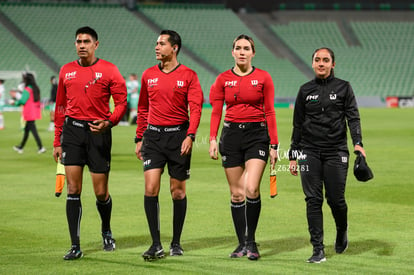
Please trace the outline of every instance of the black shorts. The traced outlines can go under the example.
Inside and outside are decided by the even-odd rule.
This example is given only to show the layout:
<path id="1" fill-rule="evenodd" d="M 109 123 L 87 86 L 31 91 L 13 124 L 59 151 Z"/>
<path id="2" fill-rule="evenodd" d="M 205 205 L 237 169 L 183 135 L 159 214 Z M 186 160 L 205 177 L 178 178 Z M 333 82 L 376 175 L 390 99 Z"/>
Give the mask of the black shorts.
<path id="1" fill-rule="evenodd" d="M 269 147 L 270 139 L 268 133 L 267 127 L 265 122 L 234 123 L 224 121 L 219 144 L 219 150 L 222 157 L 222 166 L 226 168 L 241 166 L 249 159 L 261 159 L 267 162 L 269 154 Z"/>
<path id="2" fill-rule="evenodd" d="M 188 123 L 180 125 L 164 127 L 162 126 L 149 125 L 143 135 L 143 141 L 141 149 L 141 153 L 143 158 L 143 169 L 146 171 L 151 169 L 162 168 L 167 164 L 170 177 L 180 180 L 187 180 L 190 176 L 190 170 L 191 154 L 187 155 L 181 155 L 181 147 L 182 143 L 186 137 L 188 127 Z"/>
<path id="3" fill-rule="evenodd" d="M 111 154 L 112 138 L 110 129 L 103 133 L 99 134 L 93 134 L 90 130 L 88 125 L 89 121 L 76 120 L 69 117 L 66 117 L 63 127 L 61 139 L 62 151 L 62 164 L 67 165 L 71 165 L 82 166 L 87 165 L 90 172 L 97 173 L 104 173 L 109 172 L 110 168 Z"/>

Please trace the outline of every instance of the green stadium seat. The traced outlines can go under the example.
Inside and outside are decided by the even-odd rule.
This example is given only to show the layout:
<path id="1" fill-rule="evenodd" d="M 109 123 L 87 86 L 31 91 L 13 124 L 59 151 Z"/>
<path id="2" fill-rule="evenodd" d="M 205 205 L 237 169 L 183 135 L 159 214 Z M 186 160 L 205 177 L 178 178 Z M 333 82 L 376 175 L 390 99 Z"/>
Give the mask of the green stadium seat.
<path id="1" fill-rule="evenodd" d="M 270 26 L 274 33 L 283 40 L 298 57 L 311 67 L 311 54 L 317 48 L 324 46 L 331 47 L 335 51 L 337 66 L 334 71 L 338 77 L 349 80 L 358 96 L 385 96 L 389 95 L 412 96 L 414 84 L 412 59 L 414 53 L 409 45 L 413 45 L 414 39 L 413 32 L 414 26 L 413 22 L 361 22 L 354 21 L 350 24 L 361 46 L 349 46 L 335 21 L 298 21 L 293 18 L 288 24 L 279 24 Z M 139 75 L 147 68 L 157 63 L 154 53 L 155 42 L 158 34 L 127 9 L 117 5 L 74 4 L 36 4 L 26 3 L 20 4 L 0 3 L 0 10 L 29 38 L 60 66 L 77 58 L 74 44 L 74 33 L 77 28 L 86 25 L 94 27 L 99 34 L 100 46 L 96 55 L 117 65 L 123 75 L 135 72 Z M 275 56 L 238 17 L 235 13 L 221 5 L 200 5 L 192 4 L 154 5 L 139 5 L 137 9 L 162 29 L 174 29 L 181 34 L 184 45 L 205 63 L 221 72 L 229 69 L 235 64 L 231 54 L 232 41 L 238 35 L 243 33 L 252 36 L 255 41 L 256 55 L 253 61 L 254 65 L 269 72 L 274 80 L 276 88 L 276 97 L 295 97 L 300 85 L 308 79 L 289 60 Z M 11 34 L 3 28 L 0 33 L 8 43 L 0 45 L 1 52 L 11 52 L 0 61 L 1 70 L 22 70 L 27 67 L 36 72 L 43 96 L 48 96 L 50 87 L 49 79 L 52 74 L 58 74 L 46 66 Z M 179 61 L 197 71 L 206 99 L 210 88 L 216 76 L 190 57 L 184 52 L 180 52 Z"/>
<path id="2" fill-rule="evenodd" d="M 351 22 L 351 26 L 362 46 L 348 46 L 335 22 L 299 22 L 293 21 L 286 25 L 273 25 L 272 30 L 283 39 L 296 54 L 311 67 L 311 55 L 316 48 L 327 46 L 335 51 L 337 65 L 335 72 L 336 76 L 350 81 L 357 96 L 379 96 L 384 97 L 388 95 L 407 96 L 413 96 L 414 79 L 412 78 L 413 68 L 412 62 L 414 53 L 408 45 L 413 45 L 414 39 L 413 35 L 414 23 L 392 22 Z"/>
<path id="3" fill-rule="evenodd" d="M 22 72 L 27 71 L 35 72 L 36 80 L 41 91 L 42 97 L 49 97 L 50 93 L 50 83 L 49 81 L 51 76 L 56 74 L 25 46 L 11 33 L 6 28 L 0 28 L 0 35 L 1 39 L 0 48 L 1 55 L 0 62 L 0 71 L 18 71 Z M 8 92 L 12 89 L 16 89 L 22 79 L 19 77 L 12 79 L 6 79 L 5 84 L 6 96 L 8 99 Z"/>
<path id="4" fill-rule="evenodd" d="M 231 54 L 231 50 L 233 39 L 240 34 L 246 34 L 252 36 L 255 42 L 256 51 L 256 55 L 253 61 L 253 65 L 269 72 L 274 80 L 276 88 L 276 97 L 295 97 L 301 82 L 305 81 L 306 77 L 295 67 L 288 60 L 275 57 L 241 20 L 229 9 L 220 8 L 202 9 L 193 7 L 183 8 L 176 7 L 170 8 L 163 6 L 165 8 L 155 8 L 152 6 L 141 6 L 139 10 L 162 28 L 168 28 L 176 30 L 182 35 L 183 43 L 206 62 L 221 72 L 229 69 L 234 66 L 234 60 Z"/>

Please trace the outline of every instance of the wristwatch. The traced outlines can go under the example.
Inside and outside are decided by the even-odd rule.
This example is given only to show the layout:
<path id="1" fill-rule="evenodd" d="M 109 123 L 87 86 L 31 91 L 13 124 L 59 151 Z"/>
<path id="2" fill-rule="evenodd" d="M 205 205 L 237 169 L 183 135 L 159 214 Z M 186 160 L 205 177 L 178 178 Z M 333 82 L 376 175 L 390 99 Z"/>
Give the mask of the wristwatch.
<path id="1" fill-rule="evenodd" d="M 363 143 L 361 141 L 357 141 L 359 142 L 355 143 L 355 145 L 359 145 L 359 146 L 363 147 Z"/>
<path id="2" fill-rule="evenodd" d="M 195 140 L 195 135 L 193 134 L 188 134 L 187 136 L 191 138 L 194 143 Z"/>
<path id="3" fill-rule="evenodd" d="M 270 147 L 271 149 L 278 150 L 278 144 L 271 144 Z"/>

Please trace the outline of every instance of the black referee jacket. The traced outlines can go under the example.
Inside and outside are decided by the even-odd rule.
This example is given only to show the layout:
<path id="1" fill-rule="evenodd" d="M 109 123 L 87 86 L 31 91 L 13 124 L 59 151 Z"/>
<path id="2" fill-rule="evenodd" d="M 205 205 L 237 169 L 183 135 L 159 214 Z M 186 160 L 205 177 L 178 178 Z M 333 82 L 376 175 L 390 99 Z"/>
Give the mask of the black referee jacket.
<path id="1" fill-rule="evenodd" d="M 362 139 L 359 113 L 354 93 L 349 82 L 337 78 L 332 75 L 325 79 L 316 78 L 306 83 L 301 86 L 297 96 L 294 109 L 293 128 L 291 142 L 290 159 L 297 159 L 291 154 L 295 151 L 306 149 L 321 151 L 325 151 L 348 150 L 347 145 L 347 129 L 346 122 L 347 120 L 353 143 L 362 145 Z"/>

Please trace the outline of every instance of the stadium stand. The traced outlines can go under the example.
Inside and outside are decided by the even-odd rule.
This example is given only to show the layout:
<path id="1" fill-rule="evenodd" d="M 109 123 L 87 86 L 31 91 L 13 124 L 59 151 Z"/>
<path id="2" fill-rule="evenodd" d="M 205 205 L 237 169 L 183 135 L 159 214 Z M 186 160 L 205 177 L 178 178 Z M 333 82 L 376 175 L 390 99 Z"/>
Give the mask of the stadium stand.
<path id="1" fill-rule="evenodd" d="M 414 45 L 414 22 L 352 22 L 351 24 L 364 49 L 359 56 L 359 60 L 363 60 L 372 80 L 373 89 L 376 95 L 384 96 L 388 95 L 409 96 L 414 96 L 414 77 L 413 79 L 414 68 L 413 64 L 414 56 L 412 45 Z M 358 74 L 360 82 L 365 82 L 363 78 L 363 74 Z M 355 73 L 353 77 L 358 77 Z M 366 88 L 371 88 L 367 84 Z M 356 56 L 354 61 L 358 60 Z"/>
<path id="2" fill-rule="evenodd" d="M 126 76 L 133 71 L 139 75 L 147 68 L 156 64 L 154 49 L 156 39 L 158 34 L 150 29 L 133 14 L 121 6 L 115 5 L 59 5 L 53 4 L 43 5 L 39 4 L 10 5 L 0 5 L 0 10 L 5 14 L 33 41 L 53 58 L 60 66 L 77 58 L 74 44 L 74 34 L 77 28 L 86 25 L 91 26 L 97 30 L 100 42 L 100 47 L 97 52 L 98 56 L 116 64 L 122 74 Z M 206 71 L 199 65 L 184 54 L 180 54 L 180 61 L 204 77 L 200 81 L 204 91 L 208 91 L 215 77 Z M 48 90 L 51 85 L 47 84 Z M 47 77 L 51 77 L 48 72 Z"/>
<path id="3" fill-rule="evenodd" d="M 0 62 L 0 70 L 4 72 L 6 76 L 10 74 L 11 78 L 6 78 L 4 85 L 7 92 L 13 89 L 16 89 L 18 85 L 22 80 L 21 73 L 25 71 L 29 71 L 35 73 L 37 80 L 39 86 L 43 95 L 49 95 L 50 89 L 49 79 L 51 75 L 56 74 L 48 67 L 28 49 L 14 36 L 4 28 L 0 26 L 0 38 L 1 36 L 0 51 L 1 55 Z M 5 95 L 8 99 L 8 94 Z"/>
<path id="4" fill-rule="evenodd" d="M 333 12 L 301 11 L 296 12 L 276 11 L 271 15 L 274 19 L 267 22 L 268 32 L 284 44 L 265 42 L 254 25 L 223 5 L 169 4 L 138 5 L 138 9 L 132 11 L 119 5 L 111 4 L 62 4 L 0 3 L 0 12 L 16 25 L 17 29 L 52 60 L 60 66 L 77 58 L 73 43 L 75 29 L 88 24 L 98 31 L 100 43 L 98 56 L 116 64 L 124 76 L 134 71 L 139 75 L 147 68 L 157 63 L 154 54 L 155 41 L 159 30 L 164 28 L 177 30 L 182 36 L 184 48 L 179 57 L 180 62 L 197 71 L 206 98 L 217 74 L 232 67 L 234 62 L 231 56 L 231 42 L 239 34 L 244 33 L 252 36 L 255 40 L 257 53 L 252 64 L 268 71 L 276 83 L 276 98 L 294 98 L 300 85 L 309 79 L 309 74 L 302 69 L 311 70 L 311 55 L 314 49 L 324 46 L 331 47 L 335 52 L 338 66 L 334 69 L 337 76 L 351 81 L 357 96 L 412 96 L 414 84 L 413 73 L 413 53 L 412 49 L 414 21 L 412 13 L 396 14 L 391 19 L 387 17 L 391 12 L 384 14 L 371 13 L 369 17 L 361 12 L 351 12 L 344 14 L 338 11 Z M 43 97 L 48 95 L 50 85 L 48 81 L 50 75 L 58 73 L 48 67 L 30 50 L 14 37 L 10 29 L 0 28 L 1 39 L 8 42 L 0 45 L 2 59 L 1 70 L 21 70 L 28 68 L 37 74 Z M 286 53 L 286 47 L 295 58 L 288 58 L 275 52 Z"/>
<path id="5" fill-rule="evenodd" d="M 336 55 L 337 68 L 335 68 L 335 73 L 338 77 L 350 80 L 357 96 L 379 96 L 384 97 L 388 95 L 407 96 L 413 96 L 414 79 L 410 76 L 413 72 L 413 64 L 408 60 L 414 60 L 411 46 L 413 42 L 414 22 L 375 22 L 353 21 L 349 23 L 361 46 L 351 46 L 347 44 L 336 22 L 318 21 L 314 22 L 298 21 L 293 20 L 287 24 L 271 25 L 272 30 L 284 40 L 299 57 L 310 65 L 312 53 L 314 49 L 324 46 L 332 48 Z"/>
<path id="6" fill-rule="evenodd" d="M 301 72 L 286 59 L 278 58 L 272 54 L 249 28 L 231 10 L 218 6 L 214 8 L 200 9 L 193 5 L 191 6 L 175 5 L 169 7 L 164 5 L 162 6 L 141 6 L 139 10 L 160 26 L 164 28 L 171 28 L 176 30 L 181 33 L 187 46 L 201 58 L 221 72 L 230 69 L 234 64 L 234 60 L 231 55 L 231 50 L 233 39 L 238 35 L 243 33 L 252 36 L 255 41 L 256 55 L 253 61 L 253 65 L 268 71 L 271 75 L 275 83 L 277 97 L 295 96 L 300 83 L 307 79 Z"/>

